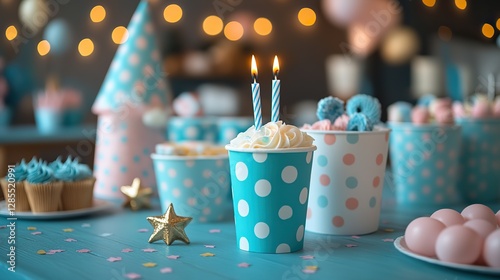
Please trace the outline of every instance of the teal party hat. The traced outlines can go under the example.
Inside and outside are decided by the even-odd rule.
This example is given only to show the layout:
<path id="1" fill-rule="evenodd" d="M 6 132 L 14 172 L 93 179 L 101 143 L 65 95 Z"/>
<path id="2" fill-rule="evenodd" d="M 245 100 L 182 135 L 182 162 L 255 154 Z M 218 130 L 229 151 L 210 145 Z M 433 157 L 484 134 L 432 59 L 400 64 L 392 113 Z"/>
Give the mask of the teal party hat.
<path id="1" fill-rule="evenodd" d="M 92 107 L 92 111 L 96 114 L 117 113 L 125 107 L 141 109 L 149 107 L 166 107 L 169 99 L 170 93 L 166 83 L 166 75 L 162 67 L 161 58 L 153 23 L 149 10 L 147 0 L 141 1 L 130 22 L 128 28 L 128 39 L 124 43 L 120 45 L 95 101 Z"/>

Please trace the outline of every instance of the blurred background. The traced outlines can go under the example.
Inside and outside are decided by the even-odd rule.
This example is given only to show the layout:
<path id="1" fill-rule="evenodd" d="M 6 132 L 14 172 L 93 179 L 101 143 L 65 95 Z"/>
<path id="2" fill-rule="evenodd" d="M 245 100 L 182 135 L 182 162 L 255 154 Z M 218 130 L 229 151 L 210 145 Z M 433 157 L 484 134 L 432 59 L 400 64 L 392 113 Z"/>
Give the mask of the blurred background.
<path id="1" fill-rule="evenodd" d="M 206 115 L 223 116 L 252 116 L 250 58 L 253 53 L 257 59 L 264 120 L 270 119 L 272 67 L 274 55 L 279 56 L 281 88 L 281 119 L 297 125 L 315 121 L 316 101 L 331 94 L 346 100 L 355 93 L 366 93 L 379 98 L 384 108 L 399 100 L 413 102 L 423 95 L 449 96 L 454 100 L 463 100 L 474 93 L 500 89 L 500 1 L 492 0 L 229 0 L 194 1 L 172 0 L 150 1 L 150 11 L 161 56 L 162 73 L 169 85 L 169 101 L 184 93 L 198 98 Z M 30 138 L 40 130 L 29 130 L 36 125 L 35 108 L 51 107 L 55 102 L 70 113 L 63 121 L 66 127 L 96 126 L 97 116 L 90 111 L 119 46 L 127 42 L 129 22 L 140 1 L 136 0 L 79 1 L 70 0 L 0 0 L 0 118 L 1 122 L 0 139 L 9 137 Z M 52 90 L 63 92 L 54 100 L 50 100 Z M 49 143 L 59 138 L 44 138 Z"/>

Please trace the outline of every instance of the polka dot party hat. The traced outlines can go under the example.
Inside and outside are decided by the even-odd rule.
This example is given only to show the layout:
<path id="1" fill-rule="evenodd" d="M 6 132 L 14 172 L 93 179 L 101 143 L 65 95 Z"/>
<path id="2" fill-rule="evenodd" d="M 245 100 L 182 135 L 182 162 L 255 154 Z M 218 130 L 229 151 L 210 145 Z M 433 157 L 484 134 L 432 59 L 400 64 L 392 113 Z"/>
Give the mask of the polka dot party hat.
<path id="1" fill-rule="evenodd" d="M 112 112 L 116 112 L 126 106 L 140 109 L 150 107 L 165 107 L 171 95 L 166 85 L 165 74 L 161 65 L 161 59 L 154 28 L 148 6 L 148 0 L 141 1 L 130 22 L 128 28 L 128 39 L 124 43 L 120 45 L 98 95 L 93 105 L 92 110 L 95 114 L 102 114 Z"/>

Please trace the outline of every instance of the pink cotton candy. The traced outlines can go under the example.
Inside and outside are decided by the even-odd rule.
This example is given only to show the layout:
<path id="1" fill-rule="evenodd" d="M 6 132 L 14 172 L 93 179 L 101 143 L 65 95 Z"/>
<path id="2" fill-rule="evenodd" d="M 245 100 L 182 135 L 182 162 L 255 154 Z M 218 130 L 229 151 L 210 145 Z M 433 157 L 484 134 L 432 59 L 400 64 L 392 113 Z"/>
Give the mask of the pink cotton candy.
<path id="1" fill-rule="evenodd" d="M 439 110 L 441 110 L 445 108 L 450 108 L 450 110 L 452 106 L 452 102 L 451 99 L 447 98 L 439 98 L 433 100 L 430 105 L 429 108 L 430 115 L 435 117 L 435 116 Z"/>
<path id="2" fill-rule="evenodd" d="M 454 102 L 453 105 L 452 109 L 455 116 L 456 117 L 460 118 L 467 117 L 468 115 L 466 111 L 466 110 L 461 102 Z"/>
<path id="3" fill-rule="evenodd" d="M 334 126 L 339 129 L 335 129 L 337 130 L 341 130 L 345 131 L 349 122 L 350 119 L 348 115 L 344 114 L 343 114 L 335 120 L 334 125 Z"/>
<path id="4" fill-rule="evenodd" d="M 429 112 L 427 108 L 422 106 L 418 106 L 414 108 L 413 107 L 411 114 L 412 122 L 415 124 L 425 124 L 429 122 Z"/>
<path id="5" fill-rule="evenodd" d="M 331 124 L 331 121 L 327 119 L 319 121 L 311 125 L 307 124 L 303 125 L 302 129 L 307 130 L 320 130 L 324 131 L 339 130 L 346 130 Z"/>
<path id="6" fill-rule="evenodd" d="M 490 105 L 487 99 L 477 99 L 475 103 L 473 105 L 471 114 L 473 118 L 486 118 L 490 117 L 491 114 Z"/>
<path id="7" fill-rule="evenodd" d="M 442 124 L 454 124 L 454 118 L 453 111 L 449 108 L 442 108 L 438 110 L 437 110 L 435 114 L 435 118 L 437 123 Z"/>
<path id="8" fill-rule="evenodd" d="M 497 97 L 494 102 L 494 103 L 492 107 L 492 113 L 494 117 L 500 117 L 500 98 Z"/>

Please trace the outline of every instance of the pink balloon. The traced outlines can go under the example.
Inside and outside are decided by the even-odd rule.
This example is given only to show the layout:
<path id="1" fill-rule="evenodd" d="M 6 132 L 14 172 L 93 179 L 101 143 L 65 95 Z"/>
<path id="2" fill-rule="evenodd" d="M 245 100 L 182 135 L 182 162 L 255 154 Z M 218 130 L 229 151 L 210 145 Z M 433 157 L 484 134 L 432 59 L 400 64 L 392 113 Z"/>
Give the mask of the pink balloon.
<path id="1" fill-rule="evenodd" d="M 369 2 L 374 0 L 323 0 L 322 3 L 323 12 L 324 12 L 327 19 L 331 21 L 333 24 L 345 27 L 361 17 L 364 13 Z"/>

